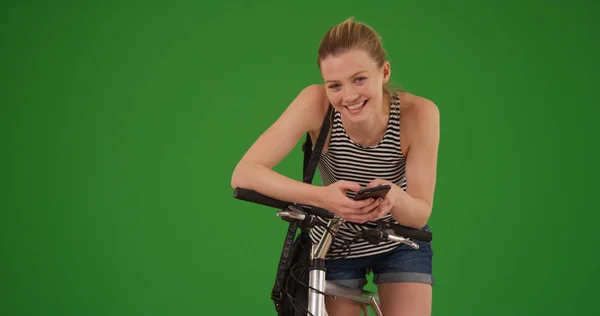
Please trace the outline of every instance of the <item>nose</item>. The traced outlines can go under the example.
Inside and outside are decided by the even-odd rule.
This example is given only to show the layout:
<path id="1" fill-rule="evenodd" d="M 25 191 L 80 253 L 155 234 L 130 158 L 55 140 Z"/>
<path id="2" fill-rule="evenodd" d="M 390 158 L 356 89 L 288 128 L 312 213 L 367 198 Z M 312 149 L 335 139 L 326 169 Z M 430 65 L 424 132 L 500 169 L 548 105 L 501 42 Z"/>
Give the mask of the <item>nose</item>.
<path id="1" fill-rule="evenodd" d="M 354 89 L 347 87 L 344 88 L 343 97 L 343 102 L 346 104 L 351 103 L 358 100 L 359 96 L 359 95 Z"/>

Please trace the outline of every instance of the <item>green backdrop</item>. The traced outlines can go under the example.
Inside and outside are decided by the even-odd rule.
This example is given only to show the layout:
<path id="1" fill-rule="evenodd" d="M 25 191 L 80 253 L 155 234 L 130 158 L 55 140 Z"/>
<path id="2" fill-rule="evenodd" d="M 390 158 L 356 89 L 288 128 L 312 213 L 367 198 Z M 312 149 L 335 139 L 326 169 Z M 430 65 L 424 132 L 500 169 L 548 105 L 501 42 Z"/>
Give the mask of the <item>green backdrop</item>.
<path id="1" fill-rule="evenodd" d="M 393 78 L 407 90 L 435 101 L 441 111 L 441 139 L 435 204 L 430 224 L 434 232 L 434 315 L 593 315 L 599 261 L 596 253 L 597 193 L 597 98 L 600 48 L 598 38 L 600 6 L 597 1 L 343 1 L 248 2 L 174 0 L 168 4 L 143 1 L 3 1 L 0 7 L 1 62 L 0 125 L 2 189 L 0 195 L 0 315 L 275 315 L 269 296 L 287 224 L 275 217 L 275 210 L 233 199 L 230 178 L 234 166 L 256 137 L 273 122 L 304 86 L 321 81 L 315 61 L 317 46 L 326 29 L 352 15 L 380 31 L 392 64 Z M 299 146 L 276 170 L 300 180 L 302 155 Z"/>

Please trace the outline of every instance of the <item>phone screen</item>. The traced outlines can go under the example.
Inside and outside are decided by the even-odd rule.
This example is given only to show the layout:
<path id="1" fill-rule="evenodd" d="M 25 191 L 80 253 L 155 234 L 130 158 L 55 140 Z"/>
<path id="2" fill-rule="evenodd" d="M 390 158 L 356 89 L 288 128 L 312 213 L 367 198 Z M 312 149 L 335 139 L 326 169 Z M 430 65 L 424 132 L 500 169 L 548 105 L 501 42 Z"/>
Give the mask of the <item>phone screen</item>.
<path id="1" fill-rule="evenodd" d="M 389 185 L 383 185 L 378 187 L 363 189 L 358 192 L 354 198 L 354 200 L 362 200 L 370 198 L 374 198 L 375 199 L 380 198 L 384 198 L 387 194 L 391 188 L 391 186 Z"/>

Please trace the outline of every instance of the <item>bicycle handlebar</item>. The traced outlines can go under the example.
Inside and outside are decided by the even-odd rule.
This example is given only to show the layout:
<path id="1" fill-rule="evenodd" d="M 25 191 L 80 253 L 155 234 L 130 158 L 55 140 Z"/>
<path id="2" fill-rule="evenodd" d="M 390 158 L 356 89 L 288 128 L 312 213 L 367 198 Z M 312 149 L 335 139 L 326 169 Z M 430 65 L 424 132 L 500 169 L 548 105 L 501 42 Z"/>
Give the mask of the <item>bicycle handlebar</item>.
<path id="1" fill-rule="evenodd" d="M 285 209 L 291 206 L 297 206 L 306 212 L 312 215 L 327 219 L 331 219 L 335 217 L 335 214 L 327 210 L 309 205 L 302 205 L 290 202 L 283 201 L 269 197 L 253 190 L 236 187 L 234 190 L 234 198 L 279 209 Z M 432 241 L 432 234 L 428 231 L 414 228 L 392 223 L 386 223 L 393 230 L 395 234 L 407 238 L 428 242 Z M 380 226 L 377 222 L 366 222 L 361 224 L 352 222 L 353 224 L 363 226 L 370 228 L 376 228 Z"/>

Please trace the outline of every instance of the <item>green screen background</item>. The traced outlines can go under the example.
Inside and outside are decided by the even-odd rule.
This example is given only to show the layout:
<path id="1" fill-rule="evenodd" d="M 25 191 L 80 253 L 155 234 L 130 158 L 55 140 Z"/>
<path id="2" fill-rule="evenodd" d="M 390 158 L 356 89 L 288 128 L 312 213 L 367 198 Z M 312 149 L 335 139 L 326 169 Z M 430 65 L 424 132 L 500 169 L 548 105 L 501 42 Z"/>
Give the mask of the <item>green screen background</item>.
<path id="1" fill-rule="evenodd" d="M 321 81 L 315 61 L 317 46 L 326 29 L 352 15 L 378 29 L 389 55 L 394 80 L 411 92 L 434 100 L 441 112 L 441 138 L 436 199 L 430 224 L 434 232 L 434 315 L 593 315 L 599 260 L 596 252 L 597 194 L 597 92 L 600 48 L 598 38 L 600 6 L 596 1 L 447 1 L 333 2 L 311 1 L 281 2 L 173 1 L 168 4 L 143 1 L 3 1 L 0 8 L 1 61 L 0 128 L 2 190 L 0 196 L 0 315 L 275 315 L 269 296 L 287 224 L 275 217 L 275 209 L 234 200 L 230 183 L 231 170 L 247 148 L 278 116 L 304 86 Z M 302 153 L 299 146 L 275 169 L 295 179 L 301 179 Z"/>

